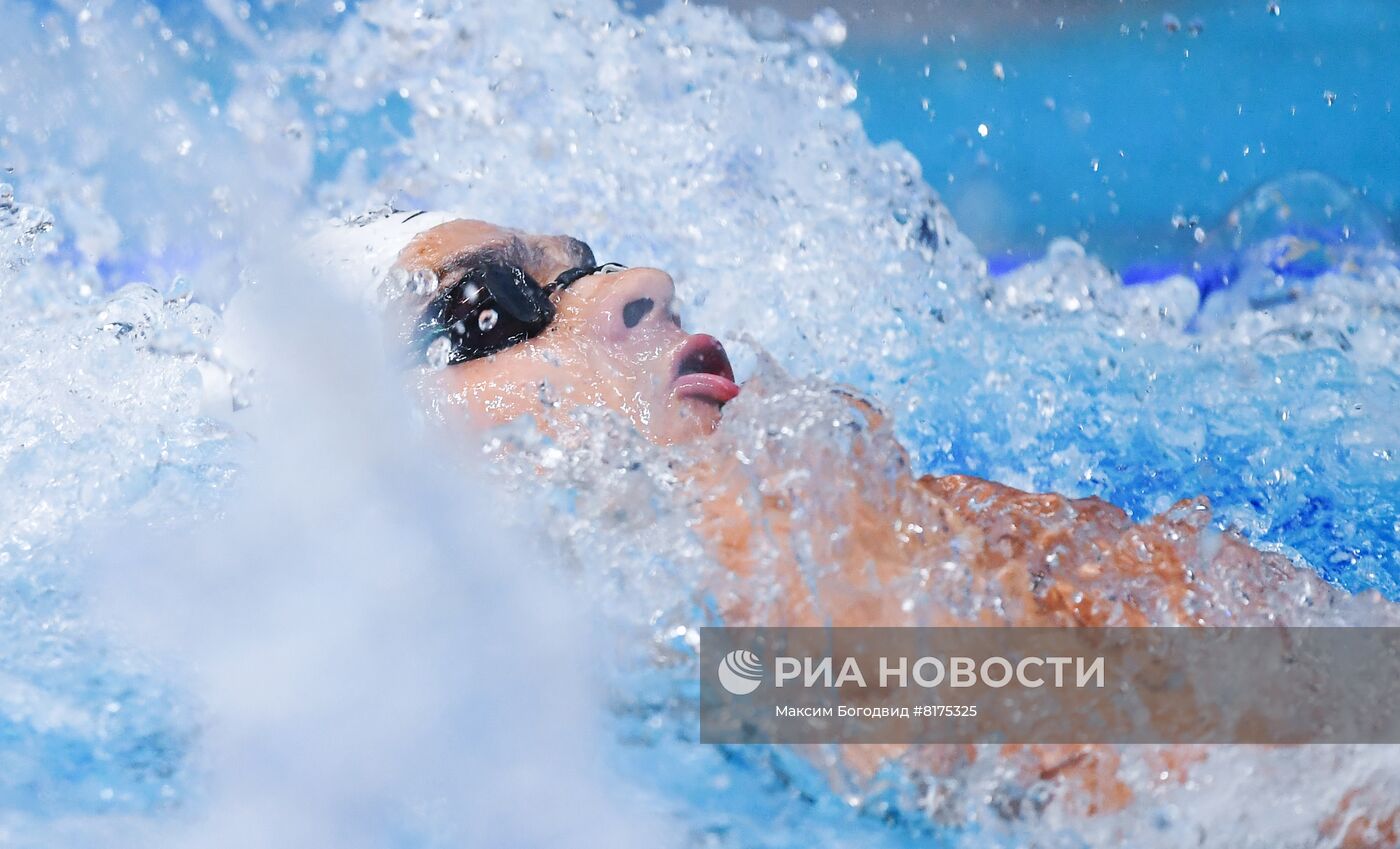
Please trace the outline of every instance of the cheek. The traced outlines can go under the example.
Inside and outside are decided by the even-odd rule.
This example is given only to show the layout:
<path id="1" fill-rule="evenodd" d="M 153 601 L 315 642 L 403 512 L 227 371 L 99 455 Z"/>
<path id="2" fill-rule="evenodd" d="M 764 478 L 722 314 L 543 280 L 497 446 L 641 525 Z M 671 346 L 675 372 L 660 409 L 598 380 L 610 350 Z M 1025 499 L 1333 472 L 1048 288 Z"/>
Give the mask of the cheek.
<path id="1" fill-rule="evenodd" d="M 540 384 L 546 383 L 553 398 L 570 406 L 605 406 L 622 409 L 639 395 L 638 379 L 646 376 L 618 348 L 590 335 L 567 330 L 546 334 L 533 342 L 521 357 L 511 362 L 500 362 L 501 374 L 515 384 L 515 392 L 538 398 Z"/>
<path id="2" fill-rule="evenodd" d="M 553 395 L 561 398 L 575 394 L 578 386 L 586 385 L 589 368 L 578 352 L 541 339 L 528 345 L 509 349 L 494 356 L 452 366 L 424 376 L 423 386 L 430 394 L 436 392 L 438 400 L 466 408 L 473 417 L 482 417 L 490 423 L 500 423 L 540 409 L 541 385 L 548 385 Z"/>
<path id="3" fill-rule="evenodd" d="M 606 320 L 600 316 L 590 323 L 589 337 L 621 371 L 639 378 L 653 379 L 663 374 L 669 379 L 674 353 L 683 342 L 686 335 L 679 328 L 654 322 L 642 328 L 626 328 L 620 320 Z"/>
<path id="4" fill-rule="evenodd" d="M 647 337 L 638 335 L 609 346 L 607 353 L 619 381 L 625 381 L 631 396 L 654 406 L 667 404 L 674 371 L 673 363 L 677 342 L 658 335 Z"/>
<path id="5" fill-rule="evenodd" d="M 430 392 L 437 391 L 436 403 L 445 402 L 466 410 L 471 418 L 486 424 L 498 424 L 541 411 L 541 384 L 548 384 L 548 394 L 564 411 L 585 406 L 603 406 L 623 414 L 644 432 L 668 442 L 681 435 L 669 433 L 683 423 L 689 431 L 696 416 L 670 395 L 674 353 L 684 336 L 679 330 L 662 327 L 633 330 L 609 339 L 590 323 L 555 328 L 527 344 L 492 357 L 451 367 L 425 377 Z"/>
<path id="6" fill-rule="evenodd" d="M 582 405 L 603 406 L 621 413 L 643 432 L 655 436 L 674 415 L 670 393 L 673 353 L 678 342 L 661 334 L 631 331 L 621 338 L 606 339 L 592 332 L 576 337 L 575 360 L 577 364 L 574 401 Z"/>

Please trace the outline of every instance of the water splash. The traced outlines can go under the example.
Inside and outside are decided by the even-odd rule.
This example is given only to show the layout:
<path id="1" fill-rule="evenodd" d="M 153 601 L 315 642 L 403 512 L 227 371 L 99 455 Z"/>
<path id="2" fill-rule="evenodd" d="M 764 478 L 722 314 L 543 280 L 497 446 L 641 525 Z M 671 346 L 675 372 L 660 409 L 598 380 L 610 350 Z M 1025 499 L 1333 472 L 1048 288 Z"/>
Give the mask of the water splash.
<path id="1" fill-rule="evenodd" d="M 840 29 L 829 17 L 795 28 L 680 4 L 639 19 L 598 0 L 575 4 L 381 1 L 341 13 L 225 7 L 43 14 L 12 5 L 0 105 L 27 120 L 5 130 L 16 200 L 2 201 L 5 394 L 0 399 L 3 474 L 6 690 L 3 794 L 12 835 L 54 845 L 53 820 L 81 820 L 80 838 L 111 834 L 113 813 L 145 815 L 138 836 L 171 804 L 224 817 L 244 803 L 299 825 L 264 839 L 341 838 L 369 799 L 367 840 L 433 845 L 463 838 L 453 811 L 411 804 L 443 762 L 415 754 L 384 779 L 340 780 L 336 699 L 365 696 L 326 671 L 359 664 L 403 706 L 438 705 L 421 732 L 383 733 L 379 708 L 339 727 L 367 753 L 430 748 L 469 755 L 473 738 L 444 717 L 453 709 L 496 715 L 460 682 L 392 668 L 394 658 L 421 648 L 438 668 L 484 624 L 519 615 L 533 657 L 557 663 L 538 583 L 501 574 L 506 557 L 452 521 L 482 496 L 461 494 L 408 445 L 423 435 L 356 405 L 337 357 L 371 333 L 361 321 L 327 328 L 295 272 L 255 267 L 250 257 L 295 214 L 360 213 L 388 203 L 444 209 L 589 239 L 600 254 L 675 272 L 692 327 L 761 341 L 751 369 L 776 392 L 737 404 L 721 438 L 732 450 L 805 468 L 842 467 L 856 453 L 888 460 L 844 484 L 887 497 L 897 433 L 918 471 L 969 471 L 1030 488 L 1103 496 L 1142 516 L 1189 494 L 1209 494 L 1221 518 L 1347 586 L 1397 593 L 1396 273 L 1385 242 L 1359 261 L 1323 262 L 1295 299 L 1249 299 L 1207 316 L 1195 279 L 1124 288 L 1109 269 L 1067 242 L 1013 274 L 994 278 L 898 146 L 872 147 L 849 109 L 857 83 L 823 51 Z M 689 737 L 695 631 L 729 598 L 764 599 L 762 586 L 725 579 L 695 533 L 694 499 L 669 456 L 599 415 L 582 441 L 560 446 L 520 422 L 486 446 L 515 504 L 507 538 L 540 538 L 557 553 L 553 571 L 606 620 L 617 647 L 601 665 L 617 688 L 607 760 L 644 785 L 690 841 L 726 845 L 898 844 L 938 839 L 976 844 L 1116 845 L 1141 822 L 1156 823 L 1152 844 L 1278 845 L 1306 828 L 1350 786 L 1393 790 L 1394 765 L 1377 749 L 1219 755 L 1187 785 L 1155 777 L 1140 753 L 1123 761 L 1140 801 L 1091 824 L 1043 806 L 1007 763 L 985 756 L 945 781 L 910 773 L 904 760 L 868 780 L 840 774 L 839 756 L 768 749 L 740 753 L 697 747 Z M 153 597 L 183 599 L 236 635 L 189 650 L 214 671 L 195 685 L 113 639 L 83 605 L 97 539 L 106 541 L 119 574 L 149 550 Z M 287 291 L 280 330 L 313 346 L 284 359 L 281 389 L 263 390 L 220 309 L 234 291 Z M 498 801 L 517 806 L 496 837 L 539 817 L 537 799 L 585 799 L 568 770 L 518 776 L 501 749 L 445 782 L 456 793 L 514 774 Z M 268 706 L 240 689 L 263 673 L 319 676 L 300 712 L 264 727 Z M 808 377 L 846 380 L 881 402 L 892 423 L 863 428 L 861 412 Z M 285 774 L 235 749 L 243 742 L 296 752 L 303 736 L 314 751 L 302 769 Z M 150 522 L 181 544 L 128 550 L 97 532 Z M 408 555 L 413 587 L 385 601 L 377 562 Z M 300 541 L 294 516 L 303 503 L 314 527 L 351 527 L 342 544 Z M 318 625 L 349 631 L 375 617 L 392 631 L 389 654 L 359 634 L 328 640 Z M 297 658 L 228 619 L 231 612 L 252 616 L 309 653 Z M 1239 219 L 1232 254 L 1246 256 L 1278 231 Z M 829 510 L 831 493 L 799 475 L 793 491 L 803 510 Z M 312 806 L 294 812 L 267 793 L 321 783 Z M 1256 813 L 1266 790 L 1280 803 L 1313 802 L 1296 820 Z M 228 606 L 200 580 L 233 584 L 256 577 Z M 199 688 L 210 695 L 210 731 L 190 716 Z M 219 753 L 211 778 L 187 767 L 192 754 Z M 463 574 L 442 568 L 461 551 L 483 552 Z M 124 99 L 104 103 L 92 78 L 112 80 Z M 510 601 L 470 585 L 482 569 Z M 342 391 L 299 396 L 330 374 Z M 359 404 L 399 402 L 379 384 Z M 256 443 L 244 435 L 249 415 L 268 423 Z M 529 748 L 527 766 L 556 756 Z M 265 548 L 242 546 L 274 527 Z M 1265 222 L 1278 206 L 1248 205 Z M 191 550 L 205 569 L 183 574 Z M 315 468 L 306 478 L 269 470 Z"/>

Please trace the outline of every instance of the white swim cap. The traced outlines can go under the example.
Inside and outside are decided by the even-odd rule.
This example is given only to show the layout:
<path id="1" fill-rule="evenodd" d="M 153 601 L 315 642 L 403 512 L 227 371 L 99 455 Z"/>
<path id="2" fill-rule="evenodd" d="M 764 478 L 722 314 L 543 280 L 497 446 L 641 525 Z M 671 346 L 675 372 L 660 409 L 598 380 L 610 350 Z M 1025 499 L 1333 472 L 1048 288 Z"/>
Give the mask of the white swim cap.
<path id="1" fill-rule="evenodd" d="M 307 241 L 309 261 L 331 281 L 358 299 L 371 298 L 379 282 L 393 264 L 399 253 L 413 237 L 433 227 L 459 217 L 448 213 L 419 211 L 394 211 L 369 215 L 348 221 L 338 220 L 314 225 Z"/>

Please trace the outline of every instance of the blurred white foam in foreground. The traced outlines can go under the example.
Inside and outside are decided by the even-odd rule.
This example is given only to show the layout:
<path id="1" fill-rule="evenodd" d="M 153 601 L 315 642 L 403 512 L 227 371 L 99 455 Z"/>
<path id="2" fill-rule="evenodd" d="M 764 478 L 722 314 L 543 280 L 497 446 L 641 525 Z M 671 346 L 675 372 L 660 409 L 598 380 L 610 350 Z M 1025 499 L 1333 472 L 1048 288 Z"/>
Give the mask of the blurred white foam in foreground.
<path id="1" fill-rule="evenodd" d="M 479 471 L 416 429 L 400 387 L 378 355 L 372 321 L 298 263 L 289 234 L 302 207 L 279 171 L 246 172 L 235 155 L 182 162 L 183 149 L 221 150 L 228 132 L 169 98 L 181 80 L 161 75 L 142 17 L 53 14 L 40 25 L 26 9 L 5 6 L 7 63 L 0 99 L 21 142 L 8 151 L 60 205 L 89 209 L 67 219 L 68 232 L 111 236 L 56 261 L 51 218 L 6 196 L 1 312 L 9 333 L 0 403 L 3 470 L 5 687 L 0 730 L 19 745 L 0 744 L 0 843 L 266 847 L 428 845 L 631 846 L 647 828 L 643 815 L 622 816 L 598 764 L 600 696 L 585 611 L 566 600 L 547 566 L 549 552 L 504 529 Z M 181 292 L 136 287 L 103 298 L 94 256 L 151 240 L 208 251 L 198 264 L 213 279 L 223 267 L 242 285 L 225 334 L 219 317 Z M 236 414 L 230 401 L 253 372 L 258 403 Z M 83 45 L 72 62 L 51 69 L 44 55 L 61 43 Z M 88 111 L 115 80 L 121 114 Z M 74 183 L 85 166 L 111 172 L 111 182 Z M 217 498 L 229 460 L 239 465 L 238 485 Z M 128 228 L 103 214 L 102 189 Z M 142 183 L 143 198 L 122 194 Z"/>
<path id="2" fill-rule="evenodd" d="M 907 837 L 883 818 L 914 822 L 912 843 L 946 825 L 874 790 L 845 797 L 790 751 L 723 752 L 693 744 L 684 664 L 661 686 L 627 692 L 612 735 L 595 732 L 586 611 L 602 609 L 643 631 L 632 651 L 688 641 L 704 617 L 691 593 L 714 565 L 694 539 L 666 467 L 628 434 L 599 426 L 585 455 L 545 454 L 559 468 L 547 513 L 526 472 L 512 502 L 497 497 L 470 466 L 417 430 L 367 345 L 372 329 L 289 259 L 283 239 L 302 212 L 358 211 L 390 200 L 583 236 L 607 259 L 661 265 L 677 275 L 692 328 L 753 338 L 797 376 L 835 375 L 882 399 L 921 470 L 968 471 L 1025 486 L 1106 497 L 1140 514 L 1202 491 L 1256 540 L 1291 546 L 1332 577 L 1396 593 L 1400 279 L 1391 263 L 1330 271 L 1297 300 L 1246 313 L 1214 336 L 1189 330 L 1198 299 L 1187 280 L 1128 290 L 1101 264 L 1066 244 L 1014 275 L 992 280 L 906 152 L 870 144 L 849 105 L 857 85 L 815 42 L 752 34 L 724 11 L 673 3 L 651 19 L 625 16 L 608 1 L 373 0 L 346 12 L 288 4 L 36 7 L 0 0 L 0 166 L 14 170 L 15 199 L 0 191 L 0 224 L 16 246 L 0 248 L 0 672 L 0 840 L 34 844 L 317 845 L 627 843 L 593 746 L 630 756 L 691 833 L 726 846 L 888 845 Z M 1069 833 L 1059 845 L 1121 845 L 1124 830 L 1156 823 L 1155 845 L 1276 846 L 1305 828 L 1261 806 L 1325 802 L 1347 784 L 1293 753 L 1241 791 L 1225 765 L 1177 791 L 1143 771 L 1144 795 L 1096 833 Z M 760 451 L 803 430 L 812 436 L 805 509 L 823 509 L 820 470 L 839 467 L 853 449 L 825 414 L 831 394 L 805 386 L 734 418 Z M 949 779 L 967 805 L 965 839 L 1051 843 L 1040 821 L 1009 819 L 987 801 L 1006 785 L 993 768 Z M 562 610 L 553 550 L 527 551 L 525 538 L 560 547 L 579 584 Z M 1347 781 L 1396 772 L 1384 749 L 1349 757 Z M 540 521 L 504 535 L 495 513 L 509 502 Z M 844 484 L 880 492 L 892 471 L 874 464 Z M 91 588 L 100 583 L 109 605 L 94 617 Z"/>
<path id="3" fill-rule="evenodd" d="M 246 353 L 265 375 L 253 434 L 259 448 L 223 516 L 175 531 L 105 546 L 105 583 L 119 617 L 189 670 L 208 717 L 200 750 L 209 771 L 210 812 L 193 823 L 176 820 L 176 844 L 204 847 L 384 846 L 418 825 L 429 839 L 474 846 L 623 846 L 638 832 L 617 814 L 597 771 L 597 704 L 583 611 L 565 600 L 536 546 L 507 530 L 478 474 L 414 430 L 404 401 L 373 352 L 337 343 L 348 334 L 373 333 L 364 317 L 285 265 L 271 264 L 236 312 L 249 321 Z"/>

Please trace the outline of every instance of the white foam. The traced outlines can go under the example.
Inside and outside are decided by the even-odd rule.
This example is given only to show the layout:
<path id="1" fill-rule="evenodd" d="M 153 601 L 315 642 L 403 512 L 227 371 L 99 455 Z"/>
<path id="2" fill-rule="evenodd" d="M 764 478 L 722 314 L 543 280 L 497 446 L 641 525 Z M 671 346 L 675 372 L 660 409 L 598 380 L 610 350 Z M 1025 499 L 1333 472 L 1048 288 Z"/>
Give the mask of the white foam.
<path id="1" fill-rule="evenodd" d="M 1142 512 L 1209 486 L 1222 489 L 1222 511 L 1265 540 L 1279 528 L 1293 547 L 1357 583 L 1394 587 L 1396 278 L 1386 264 L 1336 270 L 1310 296 L 1195 334 L 1188 281 L 1125 290 L 1105 266 L 1066 245 L 1016 274 L 993 280 L 903 149 L 871 146 L 849 105 L 857 84 L 814 43 L 754 36 L 725 11 L 676 3 L 640 21 L 601 1 L 419 4 L 367 2 L 332 27 L 260 37 L 242 25 L 233 40 L 248 52 L 225 100 L 189 80 L 178 50 L 200 45 L 143 10 L 135 23 L 100 6 L 38 26 L 30 12 L 8 4 L 0 94 L 23 213 L 8 217 L 3 279 L 1 426 L 5 672 L 18 682 L 3 711 L 17 733 L 0 792 L 26 813 L 10 826 L 44 844 L 114 842 L 111 812 L 146 814 L 185 804 L 167 838 L 195 845 L 356 844 L 401 826 L 480 844 L 632 839 L 617 824 L 617 789 L 596 771 L 596 694 L 576 669 L 645 679 L 661 659 L 682 683 L 622 696 L 620 736 L 647 741 L 645 775 L 680 790 L 657 790 L 689 829 L 731 844 L 807 845 L 869 836 L 828 806 L 768 819 L 738 806 L 787 803 L 768 786 L 774 762 L 797 782 L 803 761 L 781 751 L 739 768 L 689 742 L 687 639 L 707 618 L 696 585 L 761 597 L 762 586 L 727 583 L 693 532 L 692 504 L 665 454 L 600 415 L 586 442 L 563 452 L 522 423 L 492 438 L 521 448 L 496 481 L 443 462 L 372 351 L 374 322 L 338 297 L 370 286 L 419 219 L 329 229 L 283 245 L 308 220 L 395 203 L 585 237 L 603 259 L 661 265 L 677 274 L 691 327 L 755 340 L 796 376 L 841 376 L 882 399 L 919 466 L 1110 498 Z M 1312 751 L 1260 759 L 1226 751 L 1186 789 L 1144 782 L 1141 799 L 1100 826 L 1053 819 L 1073 840 L 1118 846 L 1122 828 L 1171 812 L 1159 844 L 1278 845 L 1318 819 L 1344 783 L 1393 781 L 1393 760 L 1370 749 L 1337 756 Z M 892 456 L 893 430 L 837 428 L 853 411 L 820 385 L 792 384 L 754 352 L 755 370 L 780 392 L 743 395 L 719 439 L 764 461 L 803 460 L 791 486 L 803 510 L 828 510 L 832 492 L 810 469 L 840 468 L 860 444 L 869 456 Z M 990 757 L 945 788 L 964 821 L 1014 842 L 1042 838 L 1045 822 L 1004 820 L 985 800 L 1014 788 Z M 346 142 L 338 123 L 403 102 L 412 133 L 351 155 L 342 174 L 313 185 L 317 145 Z M 552 692 L 585 712 L 535 735 L 549 708 L 498 681 L 523 665 L 567 680 Z M 143 652 L 80 604 L 91 586 L 76 564 L 103 563 L 119 621 L 151 624 Z M 588 629 L 560 610 L 559 588 L 610 622 L 615 645 L 595 667 L 577 653 Z M 716 779 L 766 778 L 732 810 L 708 810 L 701 791 Z M 1278 804 L 1314 803 L 1299 819 L 1239 815 L 1276 788 Z M 886 495 L 892 467 L 876 467 L 841 482 Z M 77 779 L 43 751 L 95 753 Z M 542 546 L 523 561 L 480 527 Z M 458 654 L 503 633 L 502 651 Z M 1346 607 L 1315 611 L 1316 621 L 1346 621 Z M 808 37 L 826 41 L 838 28 L 825 17 Z M 116 276 L 154 285 L 104 291 Z M 1228 783 L 1235 770 L 1256 770 L 1248 787 Z M 309 90 L 303 110 L 286 93 Z"/>

